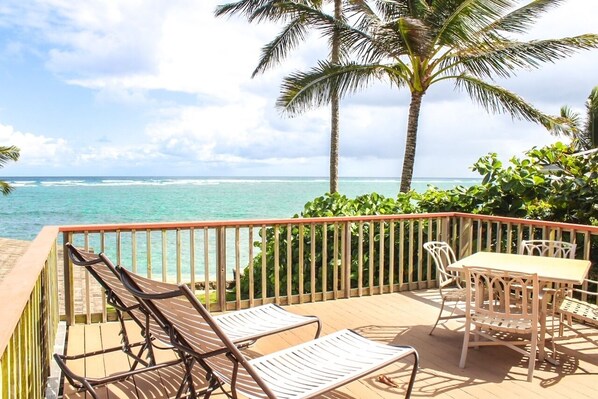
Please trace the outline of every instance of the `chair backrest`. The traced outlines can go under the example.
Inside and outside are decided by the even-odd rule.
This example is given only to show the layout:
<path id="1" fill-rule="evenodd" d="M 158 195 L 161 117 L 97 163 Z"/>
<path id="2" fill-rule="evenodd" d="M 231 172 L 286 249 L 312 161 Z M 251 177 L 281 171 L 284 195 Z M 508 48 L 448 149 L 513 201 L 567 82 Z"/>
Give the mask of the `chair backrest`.
<path id="1" fill-rule="evenodd" d="M 157 338 L 168 343 L 169 339 L 163 328 L 155 323 L 151 318 L 147 319 L 147 311 L 141 308 L 138 300 L 125 288 L 120 279 L 120 275 L 115 266 L 106 255 L 102 253 L 96 254 L 76 248 L 70 243 L 65 244 L 70 259 L 76 265 L 85 267 L 86 269 L 106 291 L 107 298 L 107 302 L 113 306 L 119 311 L 126 313 L 143 329 L 149 328 L 149 332 Z M 145 324 L 149 321 L 149 325 Z"/>
<path id="2" fill-rule="evenodd" d="M 562 241 L 548 240 L 523 240 L 520 245 L 520 254 L 564 258 L 568 258 L 575 259 L 576 244 Z"/>
<path id="3" fill-rule="evenodd" d="M 448 272 L 447 267 L 451 264 L 456 262 L 456 257 L 451 247 L 446 242 L 438 241 L 430 241 L 423 244 L 423 248 L 428 252 L 434 261 L 437 269 L 437 280 L 438 278 L 440 289 L 450 284 L 458 282 L 458 276 L 456 273 Z"/>
<path id="4" fill-rule="evenodd" d="M 176 290 L 167 290 L 164 285 L 160 286 L 155 281 L 147 279 L 123 269 L 119 268 L 124 285 L 141 301 L 145 303 L 146 307 L 158 319 L 167 326 L 170 332 L 170 344 L 194 356 L 198 362 L 208 369 L 222 381 L 230 385 L 236 391 L 253 398 L 264 398 L 275 397 L 269 389 L 234 343 L 229 339 L 206 309 L 199 301 L 189 287 L 183 284 L 176 286 Z"/>
<path id="5" fill-rule="evenodd" d="M 532 326 L 537 326 L 539 314 L 539 282 L 537 274 L 531 274 L 508 272 L 485 268 L 464 267 L 465 278 L 467 291 L 467 314 L 492 318 L 496 317 L 512 321 L 513 330 L 518 330 L 517 326 L 523 321 L 530 321 Z M 501 329 L 505 330 L 509 328 L 510 322 L 501 323 Z M 518 295 L 510 295 L 514 289 Z"/>

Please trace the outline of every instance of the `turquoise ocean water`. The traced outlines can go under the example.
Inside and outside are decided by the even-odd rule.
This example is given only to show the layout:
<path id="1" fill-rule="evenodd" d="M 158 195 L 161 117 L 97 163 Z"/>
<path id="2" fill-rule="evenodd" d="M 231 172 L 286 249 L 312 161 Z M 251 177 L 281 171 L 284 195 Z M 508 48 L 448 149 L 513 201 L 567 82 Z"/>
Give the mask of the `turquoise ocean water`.
<path id="1" fill-rule="evenodd" d="M 0 237 L 32 240 L 44 225 L 96 224 L 138 222 L 183 221 L 278 218 L 285 218 L 301 212 L 305 203 L 327 192 L 329 185 L 327 178 L 260 178 L 138 177 L 1 177 L 15 187 L 15 191 L 7 197 L 0 196 Z M 399 190 L 399 180 L 383 178 L 341 178 L 338 191 L 350 197 L 372 192 L 394 197 Z M 412 187 L 417 191 L 424 191 L 429 184 L 442 188 L 451 188 L 458 185 L 469 186 L 480 180 L 463 178 L 459 179 L 431 178 L 427 179 L 414 179 Z"/>

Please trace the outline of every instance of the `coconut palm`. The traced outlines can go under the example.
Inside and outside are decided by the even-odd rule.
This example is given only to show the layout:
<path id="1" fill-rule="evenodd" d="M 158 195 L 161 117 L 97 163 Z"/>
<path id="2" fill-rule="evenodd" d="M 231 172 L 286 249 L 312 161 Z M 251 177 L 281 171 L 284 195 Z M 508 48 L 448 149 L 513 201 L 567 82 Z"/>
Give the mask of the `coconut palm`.
<path id="1" fill-rule="evenodd" d="M 13 146 L 0 146 L 0 169 L 9 161 L 17 161 L 20 155 L 20 151 L 17 147 Z M 0 191 L 3 195 L 7 195 L 14 189 L 9 184 L 5 182 L 0 180 Z"/>
<path id="2" fill-rule="evenodd" d="M 567 57 L 578 50 L 598 47 L 598 35 L 590 34 L 567 38 L 525 41 L 513 40 L 511 35 L 524 33 L 550 8 L 563 0 L 534 0 L 520 6 L 521 1 L 511 0 L 387 0 L 367 1 L 363 0 L 344 4 L 348 23 L 323 17 L 317 10 L 307 12 L 304 5 L 293 5 L 312 25 L 322 29 L 338 28 L 343 46 L 351 51 L 354 60 L 336 65 L 324 60 L 307 72 L 296 72 L 284 79 L 277 105 L 292 116 L 309 108 L 328 103 L 335 90 L 343 96 L 363 89 L 375 80 L 385 80 L 399 89 L 408 89 L 411 95 L 400 191 L 405 192 L 410 189 L 414 166 L 420 109 L 423 97 L 432 85 L 447 80 L 454 81 L 456 90 L 465 90 L 473 100 L 492 113 L 505 113 L 519 119 L 549 124 L 552 120 L 516 94 L 492 82 L 495 77 L 506 78 L 513 76 L 518 69 L 538 68 L 541 64 Z"/>
<path id="3" fill-rule="evenodd" d="M 242 0 L 237 2 L 218 6 L 215 12 L 216 16 L 239 14 L 244 15 L 250 22 L 275 21 L 284 21 L 285 25 L 277 36 L 262 49 L 262 53 L 257 66 L 252 75 L 253 77 L 280 63 L 284 58 L 304 40 L 309 28 L 309 19 L 304 18 L 298 7 L 285 7 L 286 1 L 274 0 Z M 330 193 L 338 192 L 338 174 L 340 105 L 339 93 L 333 89 L 330 100 L 331 110 L 330 145 Z M 327 32 L 330 39 L 330 62 L 334 65 L 339 64 L 341 57 L 341 43 L 338 29 L 333 25 L 333 29 Z M 326 17 L 321 11 L 323 4 L 323 0 L 307 0 L 303 1 L 295 1 L 296 5 L 304 7 L 312 12 L 317 12 Z M 334 14 L 331 18 L 342 20 L 342 0 L 333 0 Z"/>
<path id="4" fill-rule="evenodd" d="M 574 146 L 578 151 L 591 150 L 589 149 L 598 148 L 598 85 L 592 89 L 592 90 L 586 101 L 586 110 L 587 114 L 585 124 L 582 117 L 578 112 L 573 111 L 569 106 L 562 106 L 560 112 L 560 116 L 555 119 L 556 123 L 546 126 L 550 132 L 556 135 L 564 135 L 571 138 Z"/>

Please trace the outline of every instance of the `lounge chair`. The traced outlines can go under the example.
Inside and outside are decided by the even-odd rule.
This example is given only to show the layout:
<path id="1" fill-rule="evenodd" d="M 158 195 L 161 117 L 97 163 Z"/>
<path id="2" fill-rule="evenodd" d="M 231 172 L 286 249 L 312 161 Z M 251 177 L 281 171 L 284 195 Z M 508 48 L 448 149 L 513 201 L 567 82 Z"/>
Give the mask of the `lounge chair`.
<path id="1" fill-rule="evenodd" d="M 156 365 L 153 349 L 156 347 L 153 342 L 162 342 L 157 347 L 161 349 L 173 349 L 168 343 L 170 338 L 165 334 L 162 326 L 156 325 L 134 296 L 130 294 L 122 284 L 115 267 L 109 259 L 102 253 L 96 254 L 78 249 L 69 243 L 65 243 L 65 247 L 69 257 L 74 265 L 84 267 L 93 276 L 106 292 L 106 302 L 114 308 L 121 327 L 120 333 L 122 342 L 121 346 L 75 355 L 54 354 L 54 359 L 71 385 L 81 392 L 86 391 L 94 398 L 98 397 L 95 391 L 96 387 L 101 386 L 128 378 L 134 375 L 177 364 L 182 362 L 184 354 L 179 352 L 179 358 Z M 91 378 L 77 374 L 68 367 L 67 362 L 117 351 L 122 351 L 133 360 L 130 370 L 100 378 Z M 135 322 L 140 328 L 144 341 L 131 344 L 125 322 L 126 316 Z M 144 368 L 136 368 L 142 364 Z M 135 352 L 137 346 L 139 350 Z"/>
<path id="2" fill-rule="evenodd" d="M 410 397 L 418 366 L 418 354 L 413 347 L 384 345 L 367 339 L 350 330 L 344 330 L 277 352 L 253 359 L 246 358 L 216 318 L 209 313 L 186 285 L 179 285 L 176 290 L 164 291 L 138 276 L 120 268 L 122 282 L 161 322 L 168 326 L 172 344 L 192 357 L 208 371 L 209 387 L 203 398 L 209 398 L 212 391 L 224 383 L 230 386 L 233 399 L 241 394 L 249 398 L 278 398 L 291 399 L 310 398 L 344 385 L 410 355 L 414 356 L 414 364 L 405 397 Z"/>
<path id="3" fill-rule="evenodd" d="M 184 362 L 187 371 L 177 397 L 181 395 L 190 377 L 190 360 L 180 350 L 169 345 L 170 337 L 166 326 L 150 314 L 122 283 L 117 268 L 103 253 L 97 254 L 79 250 L 67 242 L 66 247 L 70 258 L 75 265 L 84 266 L 106 291 L 107 302 L 115 308 L 120 324 L 123 346 L 76 356 L 53 355 L 56 361 L 71 384 L 80 391 L 88 391 L 95 399 L 94 387 L 121 380 L 138 373 Z M 223 314 L 217 318 L 222 328 L 232 337 L 236 345 L 245 346 L 262 337 L 291 329 L 313 324 L 317 325 L 315 336 L 319 336 L 321 329 L 321 322 L 317 317 L 297 315 L 286 311 L 275 305 L 265 305 L 251 309 Z M 77 375 L 67 367 L 66 361 L 111 352 L 121 350 L 134 359 L 133 365 L 129 371 L 102 378 L 92 379 Z M 129 317 L 141 328 L 142 334 L 145 338 L 145 342 L 130 344 L 125 323 L 125 314 Z M 179 359 L 157 365 L 153 352 L 156 347 L 160 349 L 173 349 L 179 354 Z M 140 281 L 145 281 L 158 289 L 165 290 L 177 289 L 177 285 L 138 277 Z M 134 353 L 132 349 L 137 346 L 141 347 L 138 353 Z M 139 363 L 147 367 L 142 369 L 135 369 Z M 142 357 L 147 350 L 147 363 Z"/>

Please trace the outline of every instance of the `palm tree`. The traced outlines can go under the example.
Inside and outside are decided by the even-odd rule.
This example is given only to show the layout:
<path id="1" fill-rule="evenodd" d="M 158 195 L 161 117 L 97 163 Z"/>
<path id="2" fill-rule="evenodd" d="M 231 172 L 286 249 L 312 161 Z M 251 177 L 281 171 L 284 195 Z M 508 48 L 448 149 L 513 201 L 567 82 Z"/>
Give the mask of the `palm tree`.
<path id="1" fill-rule="evenodd" d="M 13 161 L 17 161 L 20 155 L 20 151 L 17 147 L 13 146 L 5 147 L 7 146 L 0 146 L 0 168 L 4 166 L 7 162 L 11 160 Z M 7 195 L 14 189 L 9 184 L 5 182 L 0 180 L 0 190 L 3 195 Z"/>
<path id="2" fill-rule="evenodd" d="M 569 38 L 525 41 L 512 40 L 509 35 L 524 33 L 543 13 L 563 0 L 535 0 L 519 7 L 517 0 L 379 0 L 369 2 L 363 0 L 345 3 L 344 14 L 351 23 L 324 18 L 317 12 L 306 12 L 301 5 L 293 5 L 312 25 L 322 29 L 338 28 L 343 46 L 351 51 L 356 60 L 339 64 L 323 61 L 307 72 L 296 72 L 284 79 L 277 105 L 292 116 L 308 108 L 328 103 L 336 90 L 342 95 L 361 91 L 374 80 L 387 79 L 393 87 L 410 89 L 411 96 L 400 190 L 404 193 L 410 189 L 414 166 L 420 109 L 423 97 L 433 84 L 448 80 L 454 81 L 456 90 L 465 90 L 474 101 L 480 104 L 489 112 L 511 114 L 514 118 L 549 124 L 552 120 L 514 93 L 491 82 L 494 77 L 507 78 L 513 76 L 516 70 L 523 68 L 537 68 L 543 63 L 567 57 L 578 50 L 598 47 L 598 35 L 588 34 Z"/>
<path id="3" fill-rule="evenodd" d="M 282 21 L 287 22 L 282 30 L 271 42 L 264 46 L 258 65 L 252 74 L 252 78 L 279 63 L 303 40 L 309 28 L 308 19 L 304 18 L 297 7 L 285 8 L 286 1 L 274 0 L 242 0 L 237 2 L 218 6 L 215 12 L 216 16 L 239 14 L 246 16 L 250 22 L 275 21 Z M 340 130 L 339 126 L 340 118 L 340 98 L 338 92 L 332 91 L 330 100 L 331 112 L 330 143 L 330 193 L 338 192 L 338 174 L 339 142 Z M 334 65 L 339 64 L 341 57 L 341 43 L 338 29 L 334 27 L 328 34 L 330 38 L 330 62 Z M 306 0 L 304 1 L 296 1 L 296 6 L 318 13 L 322 16 L 327 17 L 321 11 L 323 4 L 322 0 Z M 334 6 L 334 18 L 342 21 L 342 0 L 333 0 Z"/>
<path id="4" fill-rule="evenodd" d="M 552 133 L 556 135 L 563 135 L 571 138 L 574 146 L 578 151 L 590 150 L 594 148 L 598 148 L 598 85 L 592 89 L 592 90 L 586 102 L 586 108 L 587 116 L 584 124 L 580 114 L 574 111 L 568 106 L 561 107 L 560 116 L 555 119 L 556 123 L 547 125 L 547 129 Z"/>

